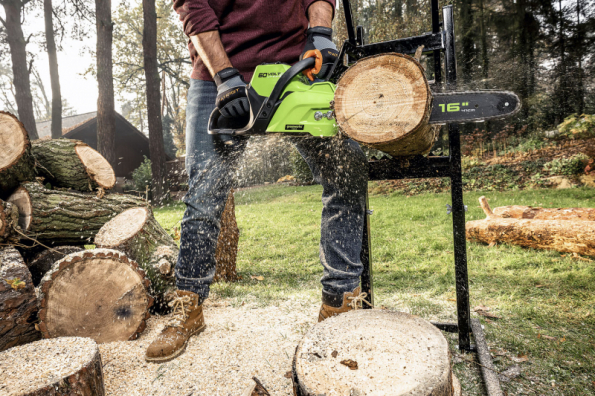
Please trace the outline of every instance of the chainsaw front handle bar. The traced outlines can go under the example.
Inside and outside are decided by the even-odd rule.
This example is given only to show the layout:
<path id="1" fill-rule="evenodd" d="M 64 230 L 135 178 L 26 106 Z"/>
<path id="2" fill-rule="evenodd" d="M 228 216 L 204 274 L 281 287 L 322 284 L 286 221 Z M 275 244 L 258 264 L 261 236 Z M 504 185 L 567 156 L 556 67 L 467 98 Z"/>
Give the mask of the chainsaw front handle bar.
<path id="1" fill-rule="evenodd" d="M 265 133 L 270 121 L 281 103 L 280 99 L 283 92 L 292 79 L 305 70 L 315 67 L 315 58 L 311 57 L 299 61 L 292 66 L 280 77 L 268 98 L 258 95 L 254 89 L 249 85 L 247 87 L 247 94 L 250 107 L 250 121 L 246 126 L 240 129 L 221 129 L 217 128 L 219 118 L 221 114 L 218 108 L 214 109 L 209 119 L 208 133 L 216 135 L 232 135 L 259 134 Z"/>

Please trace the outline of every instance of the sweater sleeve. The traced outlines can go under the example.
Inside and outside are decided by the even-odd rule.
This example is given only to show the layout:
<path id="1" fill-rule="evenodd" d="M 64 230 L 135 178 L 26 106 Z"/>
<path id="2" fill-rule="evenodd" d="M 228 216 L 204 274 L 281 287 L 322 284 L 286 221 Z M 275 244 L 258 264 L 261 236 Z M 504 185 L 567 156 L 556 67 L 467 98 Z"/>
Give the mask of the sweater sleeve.
<path id="1" fill-rule="evenodd" d="M 173 7 L 178 14 L 180 19 L 183 23 L 183 27 L 184 33 L 188 36 L 196 35 L 203 32 L 215 30 L 219 29 L 219 21 L 214 11 L 209 4 L 207 0 L 174 0 Z"/>
<path id="2" fill-rule="evenodd" d="M 308 8 L 314 3 L 321 0 L 302 0 L 303 2 L 304 9 L 306 13 L 306 18 L 308 15 Z M 336 6 L 336 0 L 322 0 L 324 1 L 325 1 L 332 5 L 333 11 L 333 20 L 334 18 Z"/>

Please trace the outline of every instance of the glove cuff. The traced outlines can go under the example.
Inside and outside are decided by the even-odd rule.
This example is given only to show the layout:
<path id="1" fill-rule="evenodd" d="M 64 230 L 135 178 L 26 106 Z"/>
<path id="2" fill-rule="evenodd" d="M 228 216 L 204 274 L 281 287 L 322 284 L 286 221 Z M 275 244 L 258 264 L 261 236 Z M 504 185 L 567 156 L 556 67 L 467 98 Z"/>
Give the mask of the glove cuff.
<path id="1" fill-rule="evenodd" d="M 224 82 L 237 75 L 241 75 L 237 69 L 230 67 L 229 67 L 220 71 L 213 76 L 213 78 L 217 86 L 221 85 Z"/>
<path id="2" fill-rule="evenodd" d="M 332 28 L 323 27 L 319 26 L 320 27 L 315 27 L 307 29 L 307 34 L 308 36 L 313 35 L 321 35 L 326 36 L 330 39 L 332 36 L 332 32 L 333 32 Z"/>

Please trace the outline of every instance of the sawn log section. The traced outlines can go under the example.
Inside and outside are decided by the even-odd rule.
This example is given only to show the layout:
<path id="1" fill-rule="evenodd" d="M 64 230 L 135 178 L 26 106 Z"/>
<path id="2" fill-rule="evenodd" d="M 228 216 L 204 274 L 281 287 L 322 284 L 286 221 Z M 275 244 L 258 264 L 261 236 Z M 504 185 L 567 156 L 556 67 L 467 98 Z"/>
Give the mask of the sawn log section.
<path id="1" fill-rule="evenodd" d="M 22 124 L 16 117 L 9 113 L 0 110 L 0 198 L 5 197 L 10 194 L 11 190 L 17 187 L 20 182 L 33 180 L 36 176 L 33 157 L 31 154 L 31 146 L 27 132 Z"/>

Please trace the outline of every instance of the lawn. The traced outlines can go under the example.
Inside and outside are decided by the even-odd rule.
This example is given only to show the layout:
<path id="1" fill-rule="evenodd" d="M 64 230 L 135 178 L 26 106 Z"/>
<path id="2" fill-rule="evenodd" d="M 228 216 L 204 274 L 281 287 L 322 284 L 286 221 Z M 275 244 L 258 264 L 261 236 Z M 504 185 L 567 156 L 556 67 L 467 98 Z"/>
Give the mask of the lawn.
<path id="1" fill-rule="evenodd" d="M 595 261 L 549 251 L 539 251 L 504 245 L 492 247 L 469 243 L 468 258 L 471 306 L 485 305 L 497 318 L 480 317 L 498 370 L 502 371 L 513 365 L 521 366 L 521 375 L 502 385 L 510 395 L 595 395 Z M 319 299 L 322 268 L 318 258 L 319 223 L 322 206 L 320 186 L 295 187 L 270 186 L 236 192 L 236 213 L 240 234 L 237 268 L 243 279 L 236 283 L 219 283 L 212 286 L 213 297 L 227 299 L 230 303 L 239 305 L 247 301 L 265 306 L 291 297 L 309 301 Z M 451 197 L 447 194 L 424 194 L 409 197 L 399 193 L 370 196 L 372 239 L 372 256 L 376 305 L 412 313 L 430 320 L 456 320 L 453 254 L 451 217 L 445 211 Z M 586 187 L 562 190 L 533 190 L 486 193 L 492 207 L 512 204 L 551 207 L 595 207 L 594 190 Z M 448 335 L 453 347 L 455 369 L 468 395 L 483 394 L 473 355 L 457 353 L 454 336 Z M 184 204 L 176 203 L 155 210 L 157 219 L 168 229 L 180 224 Z M 467 220 L 485 218 L 478 203 L 479 192 L 465 193 L 465 202 L 469 207 Z M 263 282 L 250 277 L 257 275 L 264 276 Z"/>

